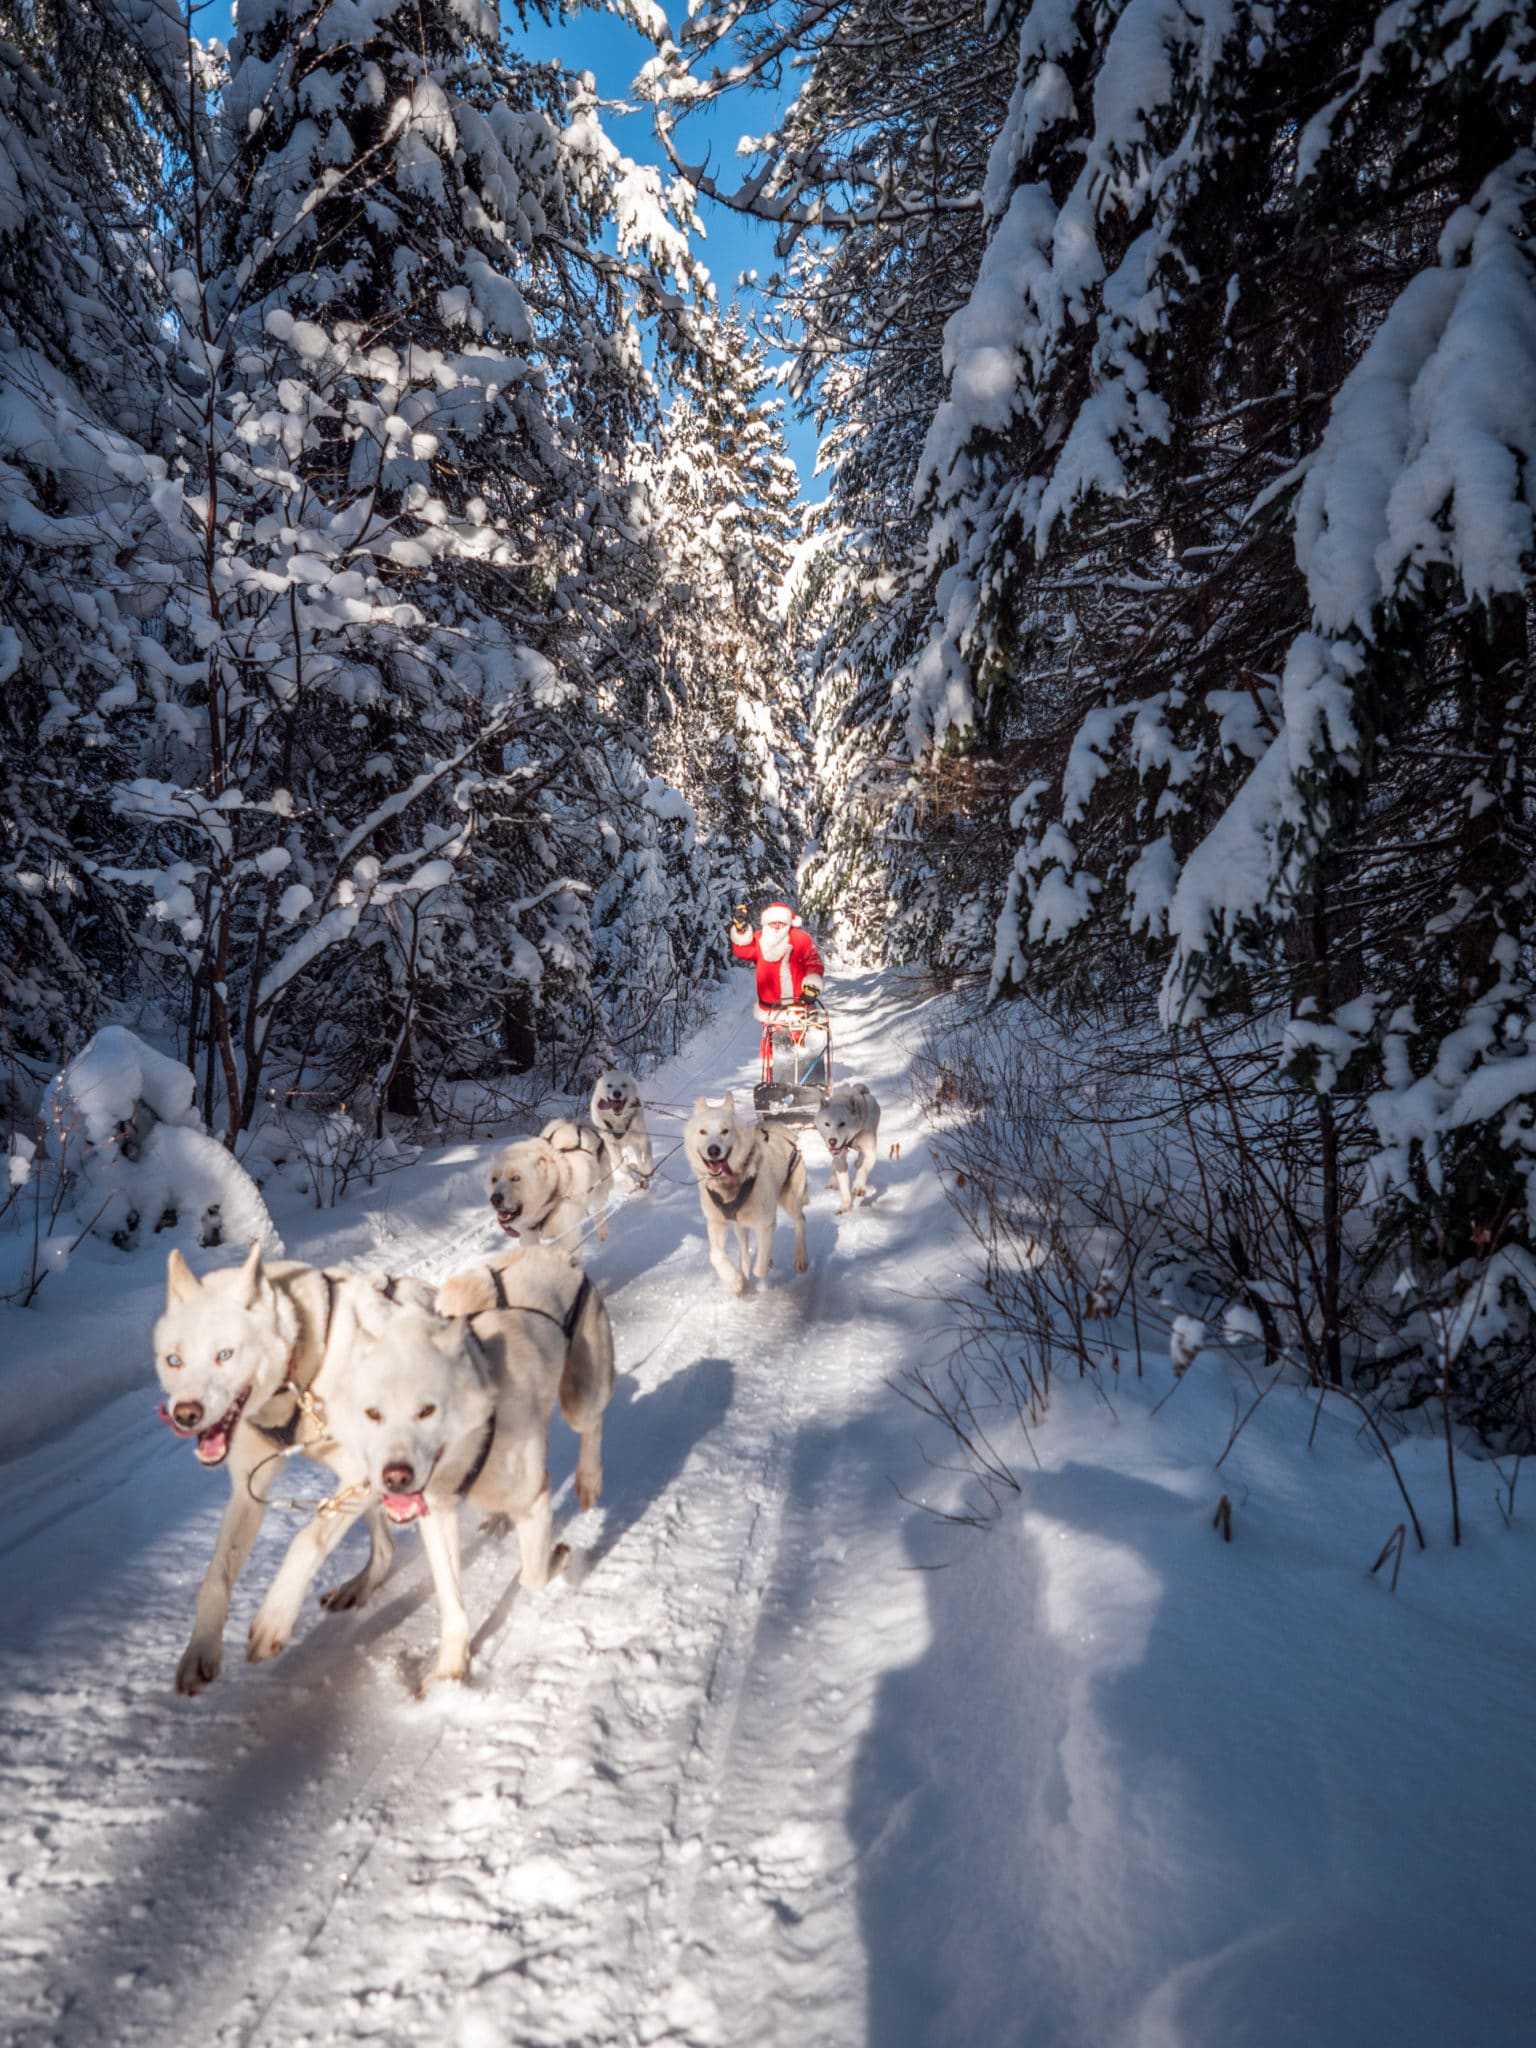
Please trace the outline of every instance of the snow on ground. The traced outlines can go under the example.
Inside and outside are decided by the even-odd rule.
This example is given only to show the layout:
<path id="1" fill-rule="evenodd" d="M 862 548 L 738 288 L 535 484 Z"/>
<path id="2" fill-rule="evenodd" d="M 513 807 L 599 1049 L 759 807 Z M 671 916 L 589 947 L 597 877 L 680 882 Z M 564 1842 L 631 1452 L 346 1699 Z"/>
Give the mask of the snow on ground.
<path id="1" fill-rule="evenodd" d="M 809 1275 L 789 1272 L 787 1231 L 766 1293 L 737 1304 L 709 1273 L 696 1197 L 680 1183 L 627 1204 L 589 1263 L 612 1302 L 623 1375 L 605 1438 L 605 1501 L 578 1517 L 568 1488 L 575 1441 L 557 1424 L 554 1473 L 577 1564 L 544 1595 L 518 1593 L 513 1542 L 470 1541 L 465 1584 L 478 1632 L 475 1682 L 418 1704 L 411 1688 L 436 1639 L 427 1575 L 408 1543 L 373 1609 L 312 1619 L 281 1661 L 248 1668 L 238 1641 L 295 1520 L 274 1514 L 236 1599 L 225 1675 L 204 1699 L 177 1701 L 170 1683 L 226 1489 L 155 1423 L 146 1339 L 158 1289 L 142 1256 L 114 1318 L 91 1283 L 78 1313 L 62 1281 L 19 1328 L 38 1331 L 42 1372 L 0 1368 L 9 1438 L 42 1379 L 74 1373 L 85 1418 L 6 1464 L 0 1693 L 0 2009 L 16 2048 L 438 2042 L 457 2048 L 620 2044 L 1088 2048 L 1394 2048 L 1531 2039 L 1536 1532 L 1520 1500 L 1506 1529 L 1489 1468 L 1463 1463 L 1464 1548 L 1449 1546 L 1442 1452 L 1417 1445 L 1403 1458 L 1432 1546 L 1406 1558 L 1396 1595 L 1366 1569 L 1401 1512 L 1391 1477 L 1347 1416 L 1286 1393 L 1265 1402 L 1218 1474 L 1234 1411 L 1231 1372 L 1202 1357 L 1175 1388 L 1167 1374 L 1107 1390 L 1063 1382 L 1016 1501 L 988 1535 L 947 1528 L 912 1502 L 954 1502 L 958 1484 L 887 1376 L 947 1343 L 942 1293 L 965 1262 L 905 1081 L 911 982 L 868 974 L 839 980 L 846 1073 L 870 1079 L 886 1106 L 881 1139 L 902 1142 L 873 1208 L 834 1220 L 816 1157 Z M 440 1271 L 486 1248 L 482 1144 L 431 1154 L 361 1202 L 277 1219 L 294 1254 Z M 647 1086 L 669 1101 L 750 1079 L 752 1030 L 736 1002 Z M 1221 1492 L 1235 1507 L 1230 1547 L 1210 1527 Z"/>

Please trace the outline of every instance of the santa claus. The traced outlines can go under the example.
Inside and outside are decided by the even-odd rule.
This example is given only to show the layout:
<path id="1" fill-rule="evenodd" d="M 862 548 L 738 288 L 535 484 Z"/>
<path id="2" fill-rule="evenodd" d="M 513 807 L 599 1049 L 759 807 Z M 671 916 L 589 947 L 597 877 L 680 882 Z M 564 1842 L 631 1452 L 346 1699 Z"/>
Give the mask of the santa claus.
<path id="1" fill-rule="evenodd" d="M 731 928 L 732 951 L 738 959 L 755 963 L 758 1009 L 771 1009 L 786 1003 L 814 1003 L 820 1000 L 824 967 L 814 942 L 789 905 L 777 901 L 764 908 L 758 933 L 752 933 L 746 904 L 737 904 Z"/>

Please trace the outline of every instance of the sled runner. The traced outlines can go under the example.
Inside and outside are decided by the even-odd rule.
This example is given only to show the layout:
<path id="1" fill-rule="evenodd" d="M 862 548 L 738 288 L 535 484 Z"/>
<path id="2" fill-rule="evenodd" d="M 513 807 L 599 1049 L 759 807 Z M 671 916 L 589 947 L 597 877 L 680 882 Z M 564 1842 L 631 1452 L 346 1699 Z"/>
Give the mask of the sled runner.
<path id="1" fill-rule="evenodd" d="M 755 1014 L 763 1027 L 761 1043 L 761 1078 L 752 1095 L 758 1117 L 785 1125 L 809 1125 L 828 1096 L 832 1083 L 833 1033 L 831 1017 L 823 1005 L 800 1002 L 755 1006 Z"/>

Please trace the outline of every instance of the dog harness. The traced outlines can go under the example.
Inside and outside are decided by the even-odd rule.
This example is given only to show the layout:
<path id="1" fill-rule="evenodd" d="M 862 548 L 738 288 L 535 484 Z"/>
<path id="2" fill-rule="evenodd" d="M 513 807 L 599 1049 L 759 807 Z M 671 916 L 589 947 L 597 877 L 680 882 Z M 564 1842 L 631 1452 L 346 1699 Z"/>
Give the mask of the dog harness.
<path id="1" fill-rule="evenodd" d="M 497 1419 L 494 1409 L 487 1422 L 474 1462 L 456 1489 L 457 1497 L 466 1497 L 485 1469 L 494 1441 L 497 1429 Z"/>
<path id="2" fill-rule="evenodd" d="M 279 1449 L 290 1449 L 296 1442 L 303 1417 L 316 1406 L 308 1383 L 302 1385 L 295 1380 L 291 1370 L 275 1393 L 290 1392 L 294 1398 L 292 1410 L 283 1423 L 266 1426 L 253 1420 L 248 1424 L 255 1432 Z M 323 1365 L 334 1317 L 339 1281 L 327 1270 L 322 1274 L 327 1294 L 324 1324 L 320 1335 L 319 1356 Z M 391 1277 L 386 1293 L 397 1284 Z"/>
<path id="3" fill-rule="evenodd" d="M 545 1140 L 556 1153 L 569 1154 L 576 1152 L 582 1152 L 594 1157 L 600 1156 L 600 1145 L 597 1140 L 597 1133 L 572 1122 L 577 1134 L 575 1144 L 558 1145 L 551 1139 Z M 593 1139 L 593 1143 L 589 1145 L 587 1139 Z"/>
<path id="4" fill-rule="evenodd" d="M 735 1221 L 741 1209 L 750 1197 L 757 1183 L 758 1176 L 755 1171 L 745 1178 L 733 1197 L 722 1198 L 711 1185 L 706 1185 L 705 1192 L 727 1221 Z M 795 1142 L 791 1139 L 789 1161 L 778 1192 L 780 1197 L 788 1186 L 801 1156 Z"/>
<path id="5" fill-rule="evenodd" d="M 511 1312 L 531 1314 L 553 1322 L 560 1328 L 567 1342 L 571 1340 L 586 1303 L 592 1292 L 592 1284 L 589 1277 L 583 1272 L 577 1291 L 563 1317 L 534 1305 L 517 1303 L 508 1299 L 501 1271 L 493 1267 L 487 1267 L 499 1309 Z"/>
<path id="6" fill-rule="evenodd" d="M 741 1183 L 734 1197 L 724 1198 L 710 1185 L 706 1189 L 709 1197 L 726 1220 L 734 1221 L 755 1188 L 758 1175 L 754 1172 Z"/>

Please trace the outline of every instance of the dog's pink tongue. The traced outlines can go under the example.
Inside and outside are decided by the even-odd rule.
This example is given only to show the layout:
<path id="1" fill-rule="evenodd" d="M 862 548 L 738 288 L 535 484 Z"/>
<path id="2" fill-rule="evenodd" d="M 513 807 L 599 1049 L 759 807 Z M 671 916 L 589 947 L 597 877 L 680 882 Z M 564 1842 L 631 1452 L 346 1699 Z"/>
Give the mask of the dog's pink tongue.
<path id="1" fill-rule="evenodd" d="M 229 1450 L 229 1433 L 222 1423 L 198 1435 L 195 1446 L 195 1454 L 200 1461 L 209 1464 L 222 1463 Z"/>
<path id="2" fill-rule="evenodd" d="M 383 1502 L 386 1514 L 392 1522 L 401 1525 L 426 1516 L 428 1511 L 424 1493 L 417 1492 L 408 1494 L 385 1494 Z"/>

